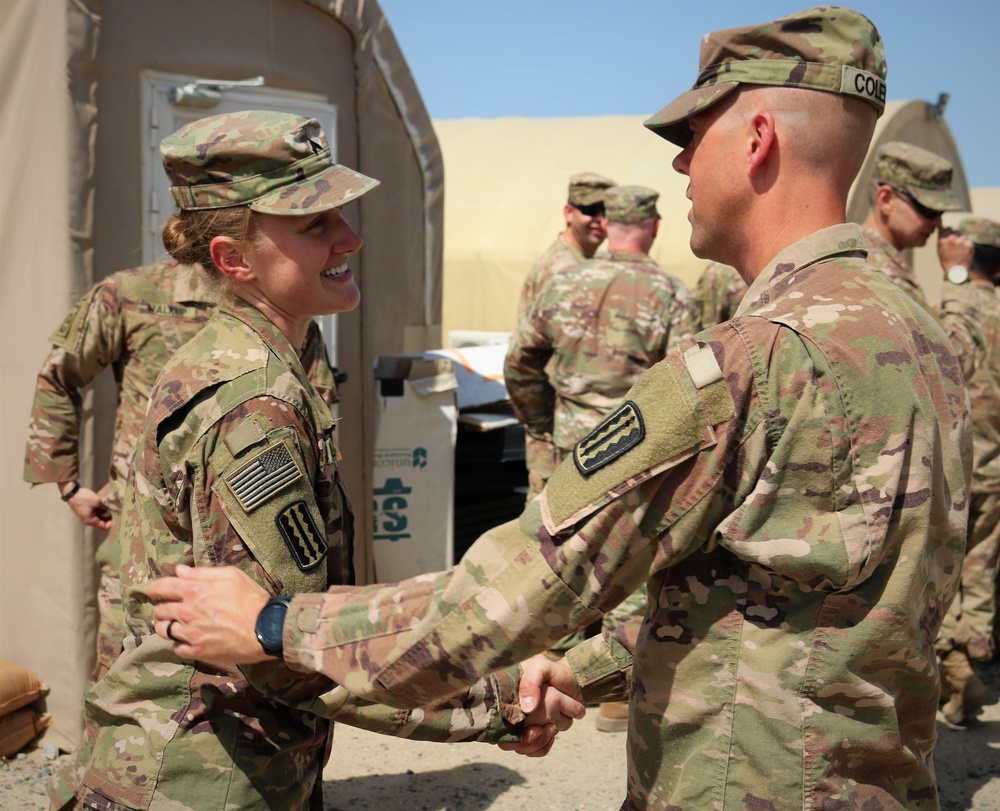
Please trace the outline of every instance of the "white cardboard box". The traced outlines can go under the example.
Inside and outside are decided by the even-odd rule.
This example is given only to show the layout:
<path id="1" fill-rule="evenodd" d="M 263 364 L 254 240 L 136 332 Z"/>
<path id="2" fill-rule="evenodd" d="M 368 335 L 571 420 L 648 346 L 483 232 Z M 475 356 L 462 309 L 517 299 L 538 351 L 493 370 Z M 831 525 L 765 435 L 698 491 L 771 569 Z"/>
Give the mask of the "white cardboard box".
<path id="1" fill-rule="evenodd" d="M 422 573 L 447 568 L 453 562 L 453 501 L 454 455 L 457 425 L 456 378 L 453 359 L 421 355 L 380 357 L 375 368 L 381 391 L 376 431 L 373 478 L 373 548 L 377 582 L 393 582 Z"/>

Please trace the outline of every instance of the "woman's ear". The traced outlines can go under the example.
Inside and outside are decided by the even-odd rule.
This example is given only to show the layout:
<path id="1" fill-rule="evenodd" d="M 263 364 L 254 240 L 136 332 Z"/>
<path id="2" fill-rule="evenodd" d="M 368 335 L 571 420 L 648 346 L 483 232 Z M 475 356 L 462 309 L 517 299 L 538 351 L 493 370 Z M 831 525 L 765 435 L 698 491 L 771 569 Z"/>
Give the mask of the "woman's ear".
<path id="1" fill-rule="evenodd" d="M 248 282 L 254 279 L 255 275 L 246 257 L 244 249 L 232 237 L 220 236 L 214 236 L 210 242 L 209 249 L 212 260 L 219 272 L 227 278 L 239 282 Z"/>
<path id="2" fill-rule="evenodd" d="M 775 120 L 773 114 L 765 109 L 754 115 L 751 121 L 748 157 L 749 161 L 748 169 L 750 178 L 754 178 L 765 162 L 771 154 L 772 150 L 776 145 L 775 136 Z"/>

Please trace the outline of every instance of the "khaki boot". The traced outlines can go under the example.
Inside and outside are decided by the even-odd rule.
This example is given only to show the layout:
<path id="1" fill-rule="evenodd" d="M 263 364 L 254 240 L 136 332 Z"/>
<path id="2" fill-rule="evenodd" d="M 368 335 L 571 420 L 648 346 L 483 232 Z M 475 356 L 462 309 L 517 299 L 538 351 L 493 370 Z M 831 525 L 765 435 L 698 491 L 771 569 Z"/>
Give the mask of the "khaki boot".
<path id="1" fill-rule="evenodd" d="M 997 699 L 992 690 L 985 685 L 976 674 L 964 652 L 952 649 L 942 660 L 942 675 L 949 697 L 942 709 L 943 716 L 951 724 L 961 724 L 967 720 L 973 719 L 984 706 L 995 703 Z"/>
<path id="2" fill-rule="evenodd" d="M 622 732 L 628 729 L 628 702 L 623 702 L 600 703 L 596 720 L 596 727 L 599 731 L 608 732 Z"/>

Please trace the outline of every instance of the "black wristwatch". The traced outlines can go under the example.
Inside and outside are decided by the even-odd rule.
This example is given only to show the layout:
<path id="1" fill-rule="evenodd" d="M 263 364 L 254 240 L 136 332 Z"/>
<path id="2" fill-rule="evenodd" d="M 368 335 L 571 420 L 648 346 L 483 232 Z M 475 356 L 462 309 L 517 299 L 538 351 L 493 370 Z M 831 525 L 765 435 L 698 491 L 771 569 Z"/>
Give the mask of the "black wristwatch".
<path id="1" fill-rule="evenodd" d="M 283 596 L 274 596 L 269 599 L 258 615 L 256 623 L 256 637 L 267 655 L 281 657 L 283 650 L 283 631 L 286 614 L 291 601 L 291 597 Z"/>

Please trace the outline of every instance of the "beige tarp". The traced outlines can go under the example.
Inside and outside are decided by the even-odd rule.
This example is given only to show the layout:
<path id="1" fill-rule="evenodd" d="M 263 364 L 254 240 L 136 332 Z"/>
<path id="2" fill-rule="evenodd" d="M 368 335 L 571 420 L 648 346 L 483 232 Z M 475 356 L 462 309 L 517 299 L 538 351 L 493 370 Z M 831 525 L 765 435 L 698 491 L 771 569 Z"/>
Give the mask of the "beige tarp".
<path id="1" fill-rule="evenodd" d="M 648 185 L 660 191 L 659 211 L 664 220 L 651 253 L 660 264 L 693 286 L 705 264 L 690 253 L 686 179 L 670 167 L 677 148 L 642 127 L 643 116 L 611 116 L 591 118 L 537 119 L 471 119 L 435 121 L 447 173 L 447 194 L 445 202 L 444 307 L 443 326 L 445 337 L 452 330 L 512 331 L 517 300 L 524 276 L 536 258 L 563 228 L 562 212 L 569 175 L 583 171 L 596 171 L 624 184 Z M 931 106 L 922 101 L 889 102 L 873 139 L 873 150 L 884 141 L 903 139 L 922 145 L 949 158 L 956 165 L 955 186 L 961 200 L 969 198 L 962 162 L 945 121 L 931 118 Z M 866 210 L 864 187 L 868 162 L 852 194 L 850 213 L 861 220 Z"/>
<path id="2" fill-rule="evenodd" d="M 80 698 L 91 664 L 93 601 L 92 538 L 58 500 L 54 485 L 31 489 L 22 480 L 24 441 L 36 376 L 48 349 L 47 338 L 86 288 L 107 274 L 138 263 L 140 239 L 140 71 L 149 70 L 235 80 L 262 74 L 268 87 L 321 95 L 337 106 L 337 159 L 383 181 L 351 214 L 367 240 L 356 267 L 363 294 L 363 306 L 338 321 L 339 366 L 349 374 L 341 409 L 345 479 L 353 496 L 361 541 L 371 524 L 370 463 L 374 439 L 374 360 L 377 356 L 440 346 L 443 169 L 436 137 L 414 83 L 378 4 L 369 0 L 142 0 L 0 0 L 0 291 L 0 333 L 2 337 L 0 427 L 0 656 L 32 669 L 53 688 L 47 705 L 57 721 L 51 735 L 58 744 L 72 747 L 78 734 Z M 108 439 L 113 420 L 113 391 L 106 380 L 87 400 L 82 477 L 90 484 L 106 480 Z M 361 554 L 360 574 L 371 574 L 371 558 Z"/>

